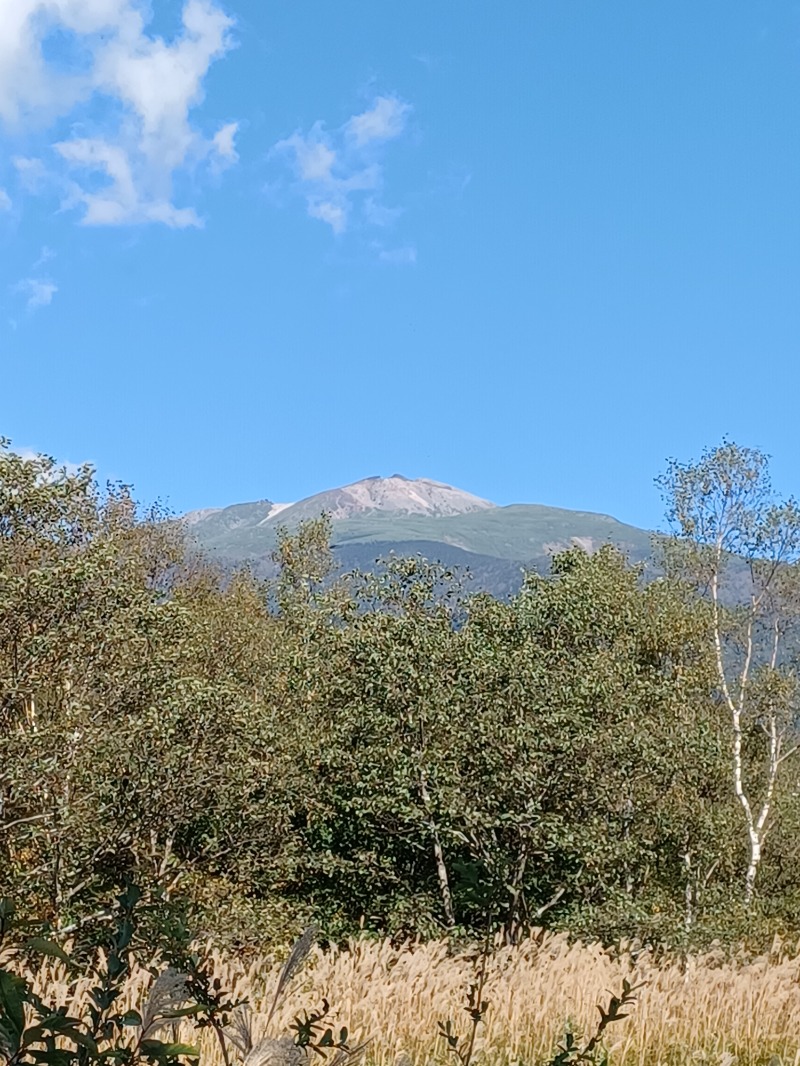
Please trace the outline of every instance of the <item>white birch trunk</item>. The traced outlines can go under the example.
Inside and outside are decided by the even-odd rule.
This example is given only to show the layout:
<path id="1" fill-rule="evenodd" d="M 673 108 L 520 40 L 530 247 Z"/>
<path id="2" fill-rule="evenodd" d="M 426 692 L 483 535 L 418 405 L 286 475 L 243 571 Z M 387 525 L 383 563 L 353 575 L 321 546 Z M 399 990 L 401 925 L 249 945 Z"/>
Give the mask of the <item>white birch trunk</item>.
<path id="1" fill-rule="evenodd" d="M 429 815 L 429 827 L 432 837 L 434 857 L 445 919 L 447 927 L 452 928 L 455 924 L 455 918 L 451 891 L 449 883 L 449 878 L 440 837 L 433 817 L 430 813 L 430 800 L 424 770 L 420 774 L 420 791 L 424 806 Z"/>
<path id="2" fill-rule="evenodd" d="M 746 703 L 748 686 L 753 657 L 753 628 L 759 605 L 755 596 L 751 603 L 751 613 L 746 632 L 746 652 L 735 695 L 728 681 L 723 654 L 720 616 L 718 579 L 722 560 L 720 543 L 718 543 L 716 561 L 711 580 L 711 590 L 714 618 L 714 636 L 717 671 L 724 699 L 731 715 L 733 741 L 732 752 L 734 793 L 743 811 L 748 842 L 749 857 L 745 880 L 745 903 L 750 906 L 754 898 L 756 881 L 763 850 L 779 767 L 785 757 L 781 753 L 783 734 L 779 729 L 775 713 L 770 713 L 763 727 L 769 741 L 767 785 L 756 817 L 745 787 L 742 752 L 743 738 L 742 719 Z M 772 669 L 776 669 L 779 643 L 779 632 L 777 622 L 774 630 L 771 660 Z"/>

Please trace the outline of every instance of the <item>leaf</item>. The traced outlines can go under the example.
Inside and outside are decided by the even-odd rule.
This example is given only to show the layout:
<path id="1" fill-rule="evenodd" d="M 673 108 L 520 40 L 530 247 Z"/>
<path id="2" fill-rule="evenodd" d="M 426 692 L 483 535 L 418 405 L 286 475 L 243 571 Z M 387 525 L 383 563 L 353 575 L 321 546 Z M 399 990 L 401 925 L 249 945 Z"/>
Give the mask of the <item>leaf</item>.
<path id="1" fill-rule="evenodd" d="M 180 1056 L 195 1057 L 199 1057 L 199 1049 L 195 1046 L 183 1043 L 171 1043 L 166 1045 L 164 1053 L 171 1057 Z"/>
<path id="2" fill-rule="evenodd" d="M 165 1011 L 161 1017 L 172 1020 L 184 1017 L 195 1016 L 206 1011 L 206 1004 L 196 1003 L 189 1006 L 168 1011 Z"/>
<path id="3" fill-rule="evenodd" d="M 141 1049 L 146 1055 L 161 1059 L 173 1058 L 179 1056 L 185 1056 L 195 1058 L 199 1058 L 199 1050 L 194 1046 L 181 1043 L 166 1043 L 156 1040 L 143 1040 L 140 1045 Z"/>
<path id="4" fill-rule="evenodd" d="M 49 1037 L 56 1035 L 64 1037 L 96 1054 L 98 1049 L 94 1038 L 80 1029 L 81 1022 L 77 1019 L 61 1013 L 51 1013 L 40 1019 L 39 1024 L 28 1028 L 24 1031 L 22 1044 L 23 1048 L 35 1042 L 43 1042 Z"/>
<path id="5" fill-rule="evenodd" d="M 100 1062 L 104 1062 L 108 1061 L 120 1063 L 129 1062 L 131 1056 L 130 1049 L 123 1047 L 111 1048 L 104 1051 L 98 1058 Z"/>
<path id="6" fill-rule="evenodd" d="M 3 1028 L 6 1033 L 12 1055 L 18 1051 L 25 1025 L 24 1012 L 24 1005 L 28 987 L 24 980 L 4 970 L 0 970 L 0 1017 L 9 1024 L 3 1024 Z"/>
<path id="7" fill-rule="evenodd" d="M 73 964 L 69 956 L 58 944 L 40 937 L 34 937 L 26 942 L 26 947 L 31 950 L 39 954 L 58 959 L 69 966 Z"/>
<path id="8" fill-rule="evenodd" d="M 43 1066 L 71 1066 L 75 1059 L 75 1052 L 64 1049 L 52 1049 L 44 1050 L 32 1049 L 27 1052 L 27 1056 Z"/>

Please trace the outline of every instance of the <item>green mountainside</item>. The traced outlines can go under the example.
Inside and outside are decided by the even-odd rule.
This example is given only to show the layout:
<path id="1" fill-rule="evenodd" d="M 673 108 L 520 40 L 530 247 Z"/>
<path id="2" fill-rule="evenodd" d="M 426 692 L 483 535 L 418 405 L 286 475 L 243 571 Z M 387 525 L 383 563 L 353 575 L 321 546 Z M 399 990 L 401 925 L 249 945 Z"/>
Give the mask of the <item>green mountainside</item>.
<path id="1" fill-rule="evenodd" d="M 445 564 L 469 567 L 478 586 L 503 596 L 519 585 L 523 565 L 545 566 L 553 553 L 576 544 L 592 552 L 604 543 L 613 542 L 635 560 L 645 559 L 651 551 L 650 534 L 606 515 L 531 504 L 518 504 L 500 507 L 456 489 L 423 479 L 412 481 L 395 475 L 392 479 L 374 478 L 316 495 L 293 505 L 276 506 L 267 500 L 186 515 L 190 531 L 204 549 L 227 564 L 248 562 L 265 575 L 271 571 L 270 557 L 278 529 L 325 512 L 332 515 L 334 548 L 343 566 L 367 568 L 387 553 L 418 554 Z"/>
<path id="2" fill-rule="evenodd" d="M 419 540 L 439 542 L 468 551 L 503 559 L 522 561 L 546 555 L 575 543 L 583 543 L 588 550 L 596 549 L 600 544 L 611 541 L 634 553 L 649 552 L 650 545 L 649 534 L 637 528 L 625 525 L 608 516 L 531 504 L 498 507 L 483 511 L 442 517 L 415 516 L 401 517 L 377 514 L 340 521 L 335 527 L 336 542 L 343 543 L 403 540 Z"/>

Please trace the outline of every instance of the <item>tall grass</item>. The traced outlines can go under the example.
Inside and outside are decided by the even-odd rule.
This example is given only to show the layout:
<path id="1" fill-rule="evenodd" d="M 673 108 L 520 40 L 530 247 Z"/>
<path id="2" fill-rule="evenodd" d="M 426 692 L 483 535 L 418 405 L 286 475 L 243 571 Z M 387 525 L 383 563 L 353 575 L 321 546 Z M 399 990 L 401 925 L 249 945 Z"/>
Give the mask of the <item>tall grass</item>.
<path id="1" fill-rule="evenodd" d="M 569 1023 L 577 1033 L 595 1029 L 598 1007 L 625 978 L 644 985 L 629 1017 L 608 1032 L 612 1064 L 708 1063 L 712 1066 L 767 1064 L 776 1055 L 785 1066 L 800 1066 L 800 944 L 788 952 L 777 945 L 770 955 L 748 960 L 708 955 L 658 964 L 649 954 L 611 954 L 598 945 L 572 944 L 564 937 L 545 933 L 514 947 L 498 947 L 488 961 L 485 995 L 490 1004 L 478 1033 L 475 1053 L 496 1064 L 534 1063 L 549 1059 Z M 443 941 L 394 947 L 389 943 L 362 940 L 329 952 L 312 949 L 307 963 L 277 1007 L 269 1026 L 269 1035 L 282 1036 L 297 1013 L 317 1008 L 324 997 L 332 1004 L 331 1021 L 349 1028 L 353 1043 L 371 1037 L 367 1059 L 376 1066 L 407 1066 L 445 1060 L 445 1050 L 437 1033 L 437 1022 L 448 1018 L 463 1029 L 465 990 L 475 978 L 475 955 L 451 953 Z M 280 960 L 258 959 L 246 965 L 211 950 L 215 973 L 235 996 L 248 996 L 255 1017 L 268 1018 L 281 972 Z M 86 995 L 89 981 L 71 984 L 60 964 L 48 959 L 35 976 L 36 991 L 60 1004 L 79 1004 Z M 146 970 L 133 973 L 127 992 L 130 1006 L 140 1006 L 151 978 Z M 202 1045 L 204 1064 L 220 1066 L 219 1050 L 210 1040 Z"/>

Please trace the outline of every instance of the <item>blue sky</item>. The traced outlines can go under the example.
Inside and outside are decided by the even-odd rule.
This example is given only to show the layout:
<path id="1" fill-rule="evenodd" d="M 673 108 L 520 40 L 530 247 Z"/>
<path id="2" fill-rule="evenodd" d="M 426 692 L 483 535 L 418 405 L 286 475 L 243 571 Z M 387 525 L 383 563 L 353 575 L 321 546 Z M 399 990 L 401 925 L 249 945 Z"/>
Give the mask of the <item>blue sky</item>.
<path id="1" fill-rule="evenodd" d="M 177 511 L 261 498 L 285 501 L 377 473 L 435 477 L 500 502 L 536 502 L 608 512 L 639 525 L 658 525 L 662 507 L 652 482 L 667 457 L 691 458 L 724 435 L 770 452 L 776 485 L 800 496 L 798 390 L 800 338 L 800 5 L 788 2 L 592 0 L 406 0 L 401 4 L 346 0 L 153 0 L 151 8 L 132 0 L 0 0 L 0 436 L 67 461 L 92 461 L 101 476 L 132 482 L 142 500 L 165 499 Z"/>

